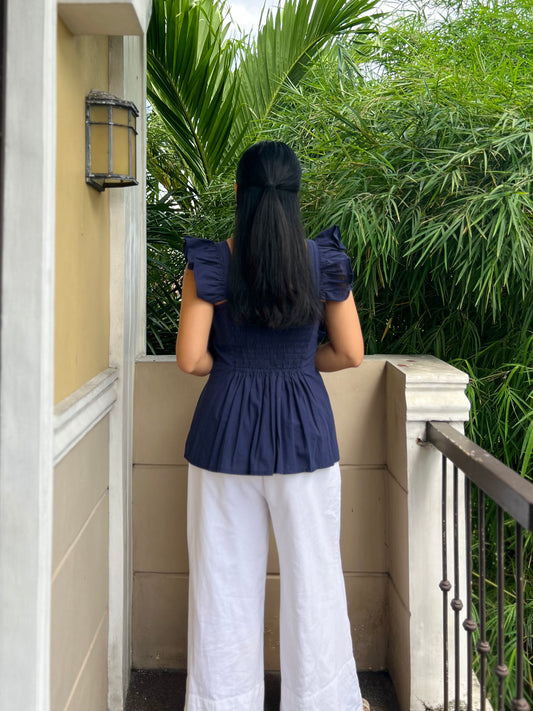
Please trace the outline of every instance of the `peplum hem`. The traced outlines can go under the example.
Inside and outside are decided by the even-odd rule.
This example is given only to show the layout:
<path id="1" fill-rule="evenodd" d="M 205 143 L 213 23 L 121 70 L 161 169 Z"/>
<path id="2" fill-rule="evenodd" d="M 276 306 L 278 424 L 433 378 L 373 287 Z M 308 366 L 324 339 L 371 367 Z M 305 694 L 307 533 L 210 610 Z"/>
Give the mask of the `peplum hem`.
<path id="1" fill-rule="evenodd" d="M 327 468 L 339 460 L 339 453 L 330 402 L 320 374 L 278 370 L 253 372 L 245 370 L 223 368 L 213 371 L 200 397 L 186 443 L 185 456 L 187 461 L 203 469 L 229 474 L 258 475 L 288 474 Z"/>

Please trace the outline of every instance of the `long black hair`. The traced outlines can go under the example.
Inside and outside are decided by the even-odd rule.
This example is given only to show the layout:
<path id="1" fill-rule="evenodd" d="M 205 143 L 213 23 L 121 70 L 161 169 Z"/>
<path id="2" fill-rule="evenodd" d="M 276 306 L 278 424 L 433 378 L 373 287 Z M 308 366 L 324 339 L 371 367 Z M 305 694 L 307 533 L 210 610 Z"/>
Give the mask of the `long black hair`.
<path id="1" fill-rule="evenodd" d="M 283 142 L 262 141 L 249 147 L 241 157 L 236 170 L 237 200 L 233 253 L 229 277 L 229 301 L 231 314 L 235 321 L 281 329 L 303 325 L 319 317 L 322 309 L 310 265 L 310 259 L 300 212 L 299 193 L 301 177 L 301 168 L 297 157 L 291 148 Z"/>

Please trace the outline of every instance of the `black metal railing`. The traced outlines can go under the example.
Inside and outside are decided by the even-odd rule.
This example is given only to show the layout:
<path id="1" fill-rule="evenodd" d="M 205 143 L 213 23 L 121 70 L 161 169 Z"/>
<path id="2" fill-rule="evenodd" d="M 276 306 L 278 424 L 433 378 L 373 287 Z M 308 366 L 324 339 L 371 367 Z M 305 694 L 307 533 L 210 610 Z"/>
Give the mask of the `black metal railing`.
<path id="1" fill-rule="evenodd" d="M 449 708 L 451 687 L 456 711 L 466 707 L 470 711 L 474 708 L 474 682 L 477 674 L 479 685 L 479 710 L 485 711 L 488 702 L 487 689 L 491 673 L 495 675 L 497 692 L 490 702 L 500 711 L 505 709 L 506 685 L 513 683 L 506 660 L 513 659 L 515 685 L 511 705 L 513 711 L 529 711 L 530 707 L 524 693 L 525 678 L 524 661 L 526 638 L 524 627 L 524 530 L 533 531 L 533 485 L 445 422 L 427 422 L 426 440 L 442 452 L 442 579 L 439 584 L 443 595 L 443 683 L 444 711 Z M 514 641 L 507 639 L 504 622 L 506 569 L 506 560 L 514 568 L 515 604 Z M 495 552 L 497 599 L 497 630 L 487 629 L 487 565 L 492 563 L 493 548 Z M 449 601 L 452 585 L 448 578 L 448 542 L 451 537 L 448 492 L 450 478 L 452 487 L 453 567 L 453 597 Z M 460 570 L 461 547 L 460 470 L 464 475 L 464 511 L 466 572 Z M 454 680 L 449 679 L 449 615 L 453 615 L 454 634 L 453 638 Z M 487 511 L 495 508 L 496 546 L 491 540 L 495 537 L 487 533 Z M 506 552 L 505 529 L 514 520 L 514 539 Z M 461 575 L 465 575 L 466 607 L 461 631 L 461 620 L 464 603 L 460 596 Z M 491 646 L 489 639 L 494 640 L 496 660 L 492 670 L 488 663 Z M 474 605 L 473 577 L 477 577 L 477 620 Z M 466 677 L 466 698 L 461 700 L 461 679 Z M 477 550 L 478 570 L 473 571 L 473 545 Z M 466 634 L 466 660 L 461 660 L 461 650 L 465 648 L 461 635 Z M 448 461 L 454 466 L 450 477 Z M 487 550 L 492 553 L 487 560 Z"/>

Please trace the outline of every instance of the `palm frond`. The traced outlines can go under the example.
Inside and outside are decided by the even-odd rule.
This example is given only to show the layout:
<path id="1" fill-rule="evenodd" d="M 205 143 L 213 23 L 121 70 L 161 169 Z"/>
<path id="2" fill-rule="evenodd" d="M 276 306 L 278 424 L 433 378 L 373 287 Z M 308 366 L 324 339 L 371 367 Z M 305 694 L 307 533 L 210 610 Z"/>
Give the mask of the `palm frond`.
<path id="1" fill-rule="evenodd" d="M 338 37 L 348 34 L 366 35 L 372 31 L 372 17 L 368 14 L 376 4 L 376 0 L 288 0 L 274 11 L 268 10 L 256 39 L 251 41 L 241 64 L 243 98 L 250 113 L 257 119 L 262 120 L 269 115 L 287 85 L 297 85 L 314 59 Z"/>
<path id="2" fill-rule="evenodd" d="M 240 81 L 234 66 L 240 44 L 228 41 L 229 25 L 223 0 L 155 0 L 148 33 L 147 86 L 148 99 L 172 134 L 187 174 L 197 187 L 206 185 L 224 162 L 227 153 L 232 154 L 235 118 L 240 109 L 239 91 Z"/>

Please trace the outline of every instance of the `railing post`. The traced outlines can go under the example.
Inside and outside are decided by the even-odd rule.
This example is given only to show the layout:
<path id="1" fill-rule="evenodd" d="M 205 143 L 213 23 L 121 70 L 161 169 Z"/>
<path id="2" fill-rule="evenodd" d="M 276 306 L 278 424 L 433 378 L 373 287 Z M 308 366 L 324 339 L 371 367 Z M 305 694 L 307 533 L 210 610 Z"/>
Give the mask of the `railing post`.
<path id="1" fill-rule="evenodd" d="M 469 402 L 465 394 L 469 376 L 432 356 L 387 356 L 387 465 L 389 472 L 389 568 L 391 581 L 389 598 L 390 628 L 389 668 L 403 711 L 419 711 L 443 707 L 443 594 L 439 585 L 442 581 L 442 457 L 433 446 L 424 446 L 426 422 L 430 420 L 447 421 L 462 432 L 469 415 Z M 465 603 L 465 582 L 464 509 L 462 479 L 460 474 L 458 518 L 459 544 L 459 598 Z M 457 607 L 457 594 L 449 596 L 449 653 L 450 702 L 455 701 L 454 629 L 452 603 Z M 447 527 L 448 571 L 454 572 L 454 548 L 453 488 L 451 477 L 446 496 L 449 502 Z M 466 656 L 466 636 L 459 653 Z M 465 693 L 466 679 L 461 679 L 461 693 Z"/>

